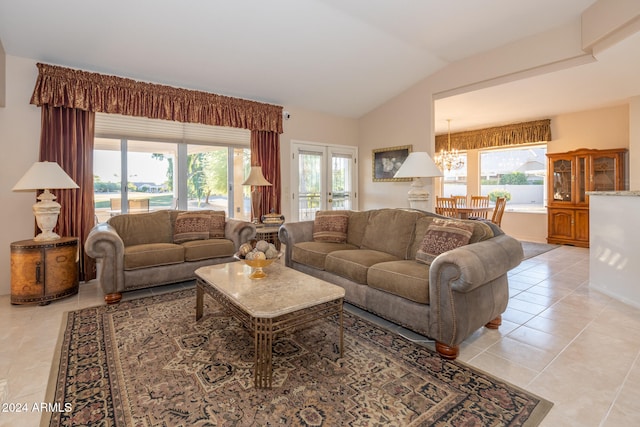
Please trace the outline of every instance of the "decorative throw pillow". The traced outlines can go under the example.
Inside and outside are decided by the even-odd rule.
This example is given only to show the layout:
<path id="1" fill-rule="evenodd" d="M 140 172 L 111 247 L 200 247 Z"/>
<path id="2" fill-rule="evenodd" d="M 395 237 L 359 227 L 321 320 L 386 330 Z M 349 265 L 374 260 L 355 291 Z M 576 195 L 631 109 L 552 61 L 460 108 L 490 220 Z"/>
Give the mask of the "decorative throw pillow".
<path id="1" fill-rule="evenodd" d="M 474 229 L 473 225 L 461 221 L 437 219 L 434 219 L 427 229 L 427 231 L 416 253 L 416 261 L 427 264 L 430 264 L 440 254 L 445 252 L 468 244 Z"/>
<path id="2" fill-rule="evenodd" d="M 345 243 L 347 239 L 348 215 L 346 211 L 318 211 L 314 220 L 313 235 L 314 241 L 321 242 L 326 242 Z"/>
<path id="3" fill-rule="evenodd" d="M 209 213 L 195 212 L 182 212 L 177 215 L 174 226 L 174 234 L 173 239 L 174 243 L 181 243 L 194 240 L 203 240 L 209 238 L 210 230 L 211 216 Z"/>
<path id="4" fill-rule="evenodd" d="M 210 211 L 210 221 L 209 238 L 225 238 L 225 233 L 226 215 L 224 211 Z"/>

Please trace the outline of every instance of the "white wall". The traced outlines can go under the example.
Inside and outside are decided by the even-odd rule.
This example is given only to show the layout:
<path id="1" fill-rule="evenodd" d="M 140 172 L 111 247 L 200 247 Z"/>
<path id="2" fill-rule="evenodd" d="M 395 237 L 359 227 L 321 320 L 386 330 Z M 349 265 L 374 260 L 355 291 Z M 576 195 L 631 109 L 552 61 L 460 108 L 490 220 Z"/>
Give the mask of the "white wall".
<path id="1" fill-rule="evenodd" d="M 640 239 L 640 229 L 637 225 L 637 215 L 640 210 L 640 193 L 632 193 L 628 192 L 624 195 L 590 195 L 590 287 L 640 309 L 640 288 L 637 281 L 640 276 L 640 265 L 637 261 L 640 256 L 640 249 L 637 244 Z"/>
<path id="2" fill-rule="evenodd" d="M 40 129 L 40 108 L 29 104 L 37 76 L 36 61 L 17 57 L 6 56 L 6 106 L 0 109 L 0 142 L 3 153 L 0 157 L 0 198 L 2 205 L 0 212 L 0 295 L 10 294 L 10 242 L 34 238 L 35 222 L 31 207 L 36 201 L 34 192 L 12 192 L 11 189 L 34 162 L 38 160 Z"/>

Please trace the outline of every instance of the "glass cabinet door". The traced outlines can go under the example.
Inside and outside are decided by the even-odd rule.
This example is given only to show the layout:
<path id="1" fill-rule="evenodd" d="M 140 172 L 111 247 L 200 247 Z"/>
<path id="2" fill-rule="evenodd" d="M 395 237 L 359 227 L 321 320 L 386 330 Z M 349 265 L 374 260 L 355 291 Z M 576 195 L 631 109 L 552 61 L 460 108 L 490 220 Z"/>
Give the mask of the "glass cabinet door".
<path id="1" fill-rule="evenodd" d="M 613 191 L 617 190 L 616 185 L 616 159 L 613 157 L 601 157 L 593 157 L 592 174 L 592 185 L 593 191 Z"/>
<path id="2" fill-rule="evenodd" d="M 571 160 L 563 159 L 553 160 L 552 166 L 553 174 L 553 193 L 552 197 L 554 201 L 572 201 L 572 164 Z"/>
<path id="3" fill-rule="evenodd" d="M 588 184 L 589 182 L 588 158 L 585 156 L 579 156 L 576 160 L 576 174 L 575 172 L 576 180 L 576 203 L 586 203 L 587 199 Z"/>

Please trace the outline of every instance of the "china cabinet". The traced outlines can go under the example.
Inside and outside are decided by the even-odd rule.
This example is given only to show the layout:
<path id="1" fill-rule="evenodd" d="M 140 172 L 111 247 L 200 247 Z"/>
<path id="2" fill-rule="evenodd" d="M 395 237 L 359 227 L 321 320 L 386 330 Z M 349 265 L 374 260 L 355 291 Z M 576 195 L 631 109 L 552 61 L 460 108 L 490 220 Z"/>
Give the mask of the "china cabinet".
<path id="1" fill-rule="evenodd" d="M 581 149 L 563 153 L 548 153 L 548 243 L 561 244 L 567 244 L 584 247 L 589 247 L 589 191 L 621 191 L 625 189 L 625 161 L 626 149 L 597 150 Z"/>

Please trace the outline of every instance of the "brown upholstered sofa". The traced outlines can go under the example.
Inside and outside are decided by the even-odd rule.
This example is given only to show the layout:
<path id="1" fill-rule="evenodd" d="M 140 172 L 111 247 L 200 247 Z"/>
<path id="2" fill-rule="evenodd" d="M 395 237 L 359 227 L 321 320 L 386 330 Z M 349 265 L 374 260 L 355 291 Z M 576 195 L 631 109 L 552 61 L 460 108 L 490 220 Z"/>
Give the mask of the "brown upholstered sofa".
<path id="1" fill-rule="evenodd" d="M 233 256 L 241 244 L 253 238 L 256 232 L 255 226 L 249 222 L 226 218 L 223 211 L 216 212 L 219 219 L 216 233 L 207 230 L 187 229 L 179 234 L 180 239 L 177 238 L 176 221 L 182 212 L 175 210 L 161 210 L 142 214 L 125 214 L 112 217 L 107 222 L 96 225 L 89 234 L 85 244 L 85 250 L 88 255 L 96 259 L 98 267 L 98 279 L 108 304 L 120 302 L 123 292 L 189 280 L 195 278 L 195 270 L 202 266 L 236 261 Z"/>
<path id="2" fill-rule="evenodd" d="M 346 239 L 336 238 L 335 222 L 324 229 L 320 219 L 330 211 L 318 212 L 315 220 L 284 224 L 279 231 L 279 238 L 285 246 L 285 265 L 341 286 L 346 290 L 345 301 L 435 340 L 438 353 L 444 358 L 454 359 L 458 356 L 460 343 L 483 325 L 492 328 L 498 328 L 509 298 L 507 272 L 523 260 L 523 250 L 519 241 L 503 233 L 499 227 L 482 221 L 462 221 L 469 243 L 437 254 L 432 245 L 439 248 L 438 231 L 440 226 L 453 224 L 443 217 L 422 211 L 402 209 L 381 209 L 360 212 L 342 211 L 346 216 Z"/>

